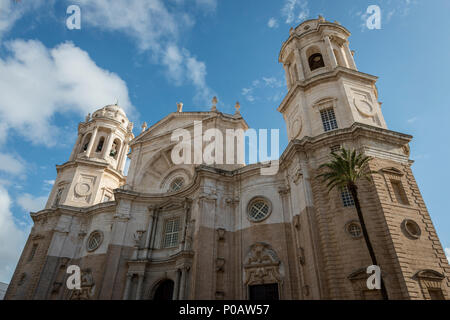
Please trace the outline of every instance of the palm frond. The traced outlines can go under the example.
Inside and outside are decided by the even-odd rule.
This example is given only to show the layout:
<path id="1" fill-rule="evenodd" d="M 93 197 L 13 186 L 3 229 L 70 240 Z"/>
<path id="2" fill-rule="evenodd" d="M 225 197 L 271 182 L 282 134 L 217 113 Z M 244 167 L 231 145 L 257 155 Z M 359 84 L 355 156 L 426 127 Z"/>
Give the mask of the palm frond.
<path id="1" fill-rule="evenodd" d="M 316 176 L 324 181 L 322 182 L 327 182 L 327 187 L 329 191 L 337 187 L 341 188 L 348 186 L 356 185 L 357 181 L 361 179 L 366 179 L 371 182 L 371 175 L 377 172 L 375 172 L 370 170 L 369 163 L 372 158 L 356 151 L 357 150 L 349 150 L 342 148 L 339 153 L 335 152 L 331 152 L 331 161 L 323 164 L 319 166 L 319 170 L 325 169 L 326 171 Z"/>

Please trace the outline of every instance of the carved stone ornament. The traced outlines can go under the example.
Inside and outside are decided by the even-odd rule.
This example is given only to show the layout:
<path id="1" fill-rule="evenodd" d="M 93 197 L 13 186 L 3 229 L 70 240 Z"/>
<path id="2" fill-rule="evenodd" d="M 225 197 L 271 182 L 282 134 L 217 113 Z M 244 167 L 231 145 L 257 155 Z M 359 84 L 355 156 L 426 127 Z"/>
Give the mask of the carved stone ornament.
<path id="1" fill-rule="evenodd" d="M 300 230 L 301 225 L 300 222 L 300 215 L 295 215 L 293 218 L 293 223 L 294 227 L 298 230 Z"/>
<path id="2" fill-rule="evenodd" d="M 304 248 L 300 247 L 299 250 L 299 261 L 301 265 L 304 265 L 306 261 L 305 256 Z"/>
<path id="3" fill-rule="evenodd" d="M 292 177 L 292 181 L 296 184 L 298 185 L 300 181 L 300 180 L 303 176 L 301 169 L 297 169 L 294 173 Z"/>
<path id="4" fill-rule="evenodd" d="M 91 194 L 92 191 L 90 190 L 92 189 L 90 184 L 84 182 L 80 182 L 76 184 L 75 189 L 74 189 L 77 196 L 81 197 L 85 197 Z"/>
<path id="5" fill-rule="evenodd" d="M 88 268 L 81 271 L 81 289 L 79 290 L 73 290 L 71 293 L 70 300 L 90 300 L 94 296 L 95 290 L 95 284 L 91 269 Z"/>
<path id="6" fill-rule="evenodd" d="M 410 155 L 410 147 L 408 143 L 406 146 L 405 144 L 402 148 L 404 153 L 408 158 Z"/>
<path id="7" fill-rule="evenodd" d="M 273 249 L 268 244 L 262 243 L 257 243 L 252 245 L 245 261 L 244 267 L 245 275 L 245 285 L 254 285 L 270 283 L 282 283 L 282 278 L 280 272 L 280 261 Z"/>
<path id="8" fill-rule="evenodd" d="M 224 272 L 225 263 L 225 259 L 223 258 L 217 258 L 216 261 L 216 272 Z"/>
<path id="9" fill-rule="evenodd" d="M 303 127 L 301 118 L 300 118 L 295 115 L 295 118 L 294 118 L 289 122 L 291 131 L 291 139 L 295 139 L 300 135 L 302 131 L 302 127 Z"/>
<path id="10" fill-rule="evenodd" d="M 143 230 L 137 230 L 133 235 L 134 243 L 135 241 L 135 246 L 137 247 L 139 246 L 144 233 L 147 231 Z"/>
<path id="11" fill-rule="evenodd" d="M 226 230 L 223 228 L 218 228 L 217 231 L 218 240 L 221 241 L 225 240 L 225 234 Z"/>
<path id="12" fill-rule="evenodd" d="M 374 115 L 374 111 L 372 106 L 370 102 L 364 99 L 365 100 L 354 98 L 354 100 L 353 102 L 359 113 L 367 117 L 370 117 Z"/>

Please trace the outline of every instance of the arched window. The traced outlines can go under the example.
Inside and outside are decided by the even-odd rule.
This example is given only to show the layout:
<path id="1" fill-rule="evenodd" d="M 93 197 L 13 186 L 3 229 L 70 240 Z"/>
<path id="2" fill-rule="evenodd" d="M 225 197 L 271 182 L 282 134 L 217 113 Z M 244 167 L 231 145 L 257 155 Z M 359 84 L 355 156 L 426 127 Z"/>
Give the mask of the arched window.
<path id="1" fill-rule="evenodd" d="M 172 280 L 164 280 L 163 282 L 159 284 L 157 289 L 156 290 L 154 295 L 153 300 L 158 301 L 171 300 L 173 299 L 174 283 Z"/>
<path id="2" fill-rule="evenodd" d="M 105 138 L 103 137 L 101 137 L 97 146 L 96 151 L 96 152 L 100 152 L 102 151 L 105 140 Z"/>
<path id="3" fill-rule="evenodd" d="M 119 158 L 118 157 L 119 151 L 120 151 L 121 143 L 119 139 L 115 139 L 112 145 L 111 150 L 109 155 L 115 159 Z"/>
<path id="4" fill-rule="evenodd" d="M 322 54 L 320 53 L 315 53 L 311 55 L 308 60 L 309 66 L 311 71 L 313 71 L 319 68 L 325 67 L 325 66 Z"/>
<path id="5" fill-rule="evenodd" d="M 84 140 L 83 143 L 81 150 L 81 152 L 83 152 L 87 151 L 87 149 L 89 145 L 91 138 L 92 135 L 90 134 L 88 134 Z"/>

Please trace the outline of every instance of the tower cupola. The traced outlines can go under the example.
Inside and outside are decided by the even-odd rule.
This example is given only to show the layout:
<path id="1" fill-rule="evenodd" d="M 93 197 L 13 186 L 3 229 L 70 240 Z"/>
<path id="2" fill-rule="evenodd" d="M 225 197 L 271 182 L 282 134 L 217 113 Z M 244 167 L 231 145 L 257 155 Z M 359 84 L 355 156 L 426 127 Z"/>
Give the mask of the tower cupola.
<path id="1" fill-rule="evenodd" d="M 283 64 L 285 71 L 288 93 L 277 110 L 282 113 L 287 125 L 288 136 L 289 140 L 300 139 L 307 136 L 312 137 L 338 129 L 351 127 L 355 122 L 362 123 L 383 128 L 387 128 L 382 114 L 376 86 L 377 77 L 358 71 L 354 58 L 354 52 L 350 50 L 348 38 L 352 34 L 337 22 L 329 22 L 319 15 L 318 19 L 309 20 L 290 30 L 289 38 L 283 43 L 279 56 L 279 62 Z"/>
<path id="2" fill-rule="evenodd" d="M 130 142 L 134 137 L 132 131 L 133 125 L 128 119 L 123 109 L 117 105 L 107 105 L 91 114 L 87 115 L 84 122 L 80 123 L 78 127 L 78 137 L 68 162 L 57 167 L 57 178 L 47 204 L 47 208 L 65 205 L 79 207 L 85 207 L 113 200 L 113 190 L 122 186 L 125 182 L 124 170 Z"/>

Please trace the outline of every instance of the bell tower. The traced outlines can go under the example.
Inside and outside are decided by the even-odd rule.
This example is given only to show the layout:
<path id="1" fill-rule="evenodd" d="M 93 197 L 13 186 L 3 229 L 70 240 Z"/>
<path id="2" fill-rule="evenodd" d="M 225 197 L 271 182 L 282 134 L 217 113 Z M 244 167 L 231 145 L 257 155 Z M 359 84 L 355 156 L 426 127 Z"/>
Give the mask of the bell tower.
<path id="1" fill-rule="evenodd" d="M 78 127 L 78 137 L 68 162 L 57 166 L 57 178 L 47 203 L 46 209 L 63 205 L 79 207 L 85 207 L 113 200 L 113 190 L 125 184 L 124 169 L 130 141 L 134 138 L 132 131 L 133 125 L 128 119 L 124 111 L 117 105 L 108 105 L 94 112 L 92 116 L 88 114 L 84 122 L 80 123 Z"/>
<path id="2" fill-rule="evenodd" d="M 306 136 L 313 137 L 340 128 L 346 128 L 357 122 L 387 129 L 382 113 L 376 86 L 377 77 L 359 72 L 354 61 L 354 52 L 350 50 L 348 39 L 351 33 L 337 22 L 332 23 L 319 16 L 320 18 L 306 21 L 291 30 L 288 40 L 284 42 L 279 55 L 279 60 L 283 65 L 285 70 L 287 85 L 289 91 L 278 109 L 283 115 L 286 122 L 289 140 L 300 139 Z"/>

